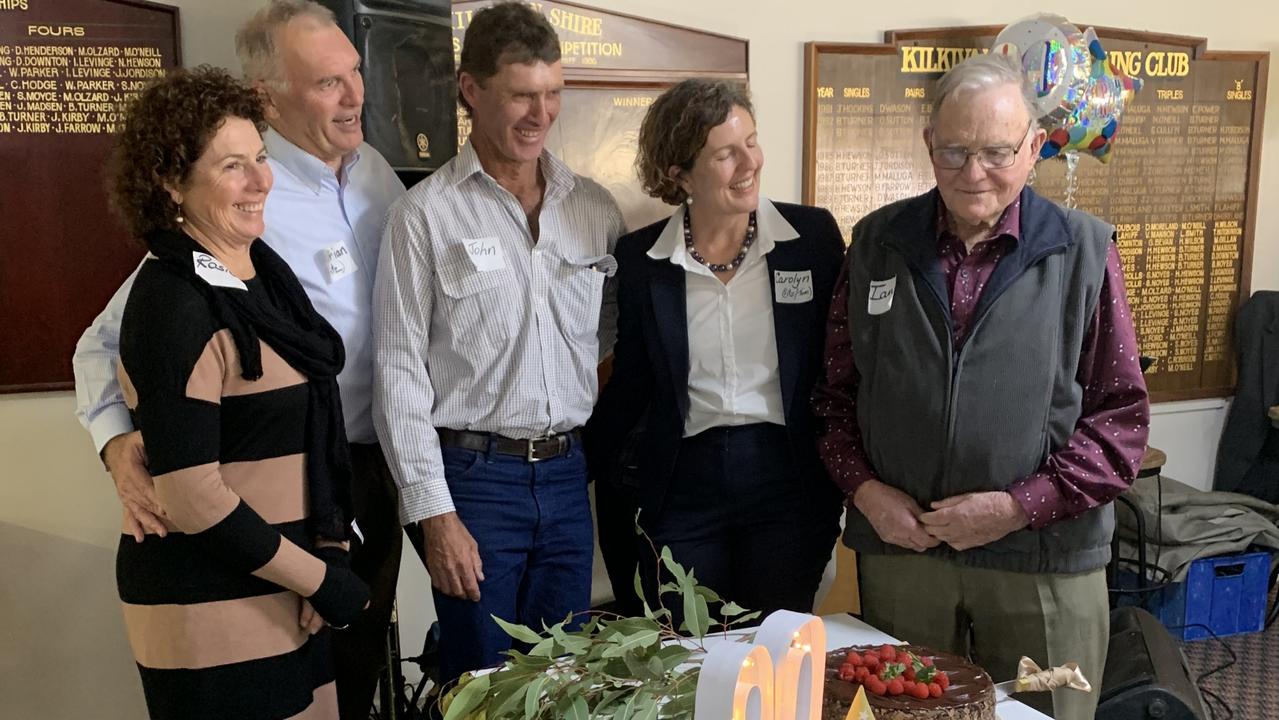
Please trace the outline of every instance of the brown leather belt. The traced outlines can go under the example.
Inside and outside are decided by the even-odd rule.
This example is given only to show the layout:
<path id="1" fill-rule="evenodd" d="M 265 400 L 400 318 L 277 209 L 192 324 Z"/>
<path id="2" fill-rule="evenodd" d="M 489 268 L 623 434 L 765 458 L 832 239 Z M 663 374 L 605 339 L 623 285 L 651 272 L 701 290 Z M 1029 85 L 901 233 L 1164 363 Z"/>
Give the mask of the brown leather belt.
<path id="1" fill-rule="evenodd" d="M 493 451 L 501 454 L 521 457 L 530 462 L 536 462 L 561 456 L 567 453 L 575 441 L 580 441 L 579 430 L 573 430 L 567 433 L 553 433 L 545 436 L 526 439 L 514 439 L 492 433 L 456 430 L 440 427 L 437 431 L 442 446 L 466 449 L 482 452 L 488 452 L 491 446 Z"/>

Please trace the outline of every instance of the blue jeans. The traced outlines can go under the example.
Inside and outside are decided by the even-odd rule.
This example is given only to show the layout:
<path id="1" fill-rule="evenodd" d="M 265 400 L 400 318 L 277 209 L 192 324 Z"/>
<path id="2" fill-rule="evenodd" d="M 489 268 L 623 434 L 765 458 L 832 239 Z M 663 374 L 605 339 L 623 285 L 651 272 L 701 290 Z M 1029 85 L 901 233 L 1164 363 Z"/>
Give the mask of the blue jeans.
<path id="1" fill-rule="evenodd" d="M 540 630 L 544 621 L 548 625 L 563 621 L 568 614 L 589 610 L 593 554 L 593 528 L 587 488 L 587 473 L 583 454 L 576 440 L 567 454 L 533 464 L 516 456 L 447 447 L 442 450 L 446 478 L 458 516 L 478 545 L 485 579 L 479 584 L 481 598 L 478 603 L 433 592 L 440 630 L 440 682 L 449 683 L 465 672 L 498 664 L 504 659 L 503 652 L 512 647 L 512 639 L 492 620 L 491 615 Z"/>

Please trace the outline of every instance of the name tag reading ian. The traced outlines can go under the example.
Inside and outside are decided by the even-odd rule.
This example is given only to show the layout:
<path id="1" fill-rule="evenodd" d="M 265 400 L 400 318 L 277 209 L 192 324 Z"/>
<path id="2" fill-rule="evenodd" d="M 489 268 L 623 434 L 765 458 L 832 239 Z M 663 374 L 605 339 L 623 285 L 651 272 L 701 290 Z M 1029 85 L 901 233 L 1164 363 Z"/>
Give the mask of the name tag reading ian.
<path id="1" fill-rule="evenodd" d="M 327 247 L 323 251 L 324 266 L 329 284 L 355 273 L 359 268 L 345 241 L 340 241 Z"/>
<path id="2" fill-rule="evenodd" d="M 195 273 L 211 286 L 231 288 L 242 290 L 247 290 L 247 286 L 227 270 L 227 268 L 212 256 L 206 253 L 193 251 L 193 260 Z"/>
<path id="3" fill-rule="evenodd" d="M 783 304 L 796 304 L 810 302 L 814 296 L 814 292 L 811 271 L 774 271 L 776 302 Z"/>
<path id="4" fill-rule="evenodd" d="M 869 288 L 868 315 L 880 315 L 886 313 L 891 308 L 895 292 L 896 276 L 883 280 L 871 280 Z"/>

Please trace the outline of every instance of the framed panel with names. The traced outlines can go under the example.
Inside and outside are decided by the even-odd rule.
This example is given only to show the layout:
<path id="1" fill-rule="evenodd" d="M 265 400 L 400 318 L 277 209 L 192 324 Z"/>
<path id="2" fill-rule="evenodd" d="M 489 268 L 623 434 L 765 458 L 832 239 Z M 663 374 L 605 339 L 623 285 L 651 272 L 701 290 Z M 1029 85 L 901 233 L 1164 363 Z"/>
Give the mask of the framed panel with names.
<path id="1" fill-rule="evenodd" d="M 180 64 L 178 9 L 138 0 L 3 0 L 0 4 L 0 154 L 6 165 L 0 184 L 0 324 L 0 393 L 71 389 L 71 359 L 77 339 L 139 261 L 144 251 L 107 209 L 104 168 L 124 105 L 154 79 Z"/>

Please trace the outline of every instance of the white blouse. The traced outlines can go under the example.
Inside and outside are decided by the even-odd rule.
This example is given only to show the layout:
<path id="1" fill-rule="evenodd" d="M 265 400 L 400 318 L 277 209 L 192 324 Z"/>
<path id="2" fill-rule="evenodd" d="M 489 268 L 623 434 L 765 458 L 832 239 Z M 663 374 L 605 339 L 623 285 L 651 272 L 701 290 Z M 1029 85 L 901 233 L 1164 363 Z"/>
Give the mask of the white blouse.
<path id="1" fill-rule="evenodd" d="M 756 216 L 757 236 L 740 267 L 728 283 L 723 283 L 706 267 L 689 256 L 684 243 L 683 219 L 688 207 L 680 205 L 647 255 L 655 259 L 666 259 L 685 270 L 688 341 L 690 365 L 688 388 L 690 403 L 683 436 L 690 437 L 711 428 L 761 423 L 785 424 L 779 375 L 770 278 L 766 257 L 776 244 L 800 237 L 770 201 L 761 197 Z"/>

